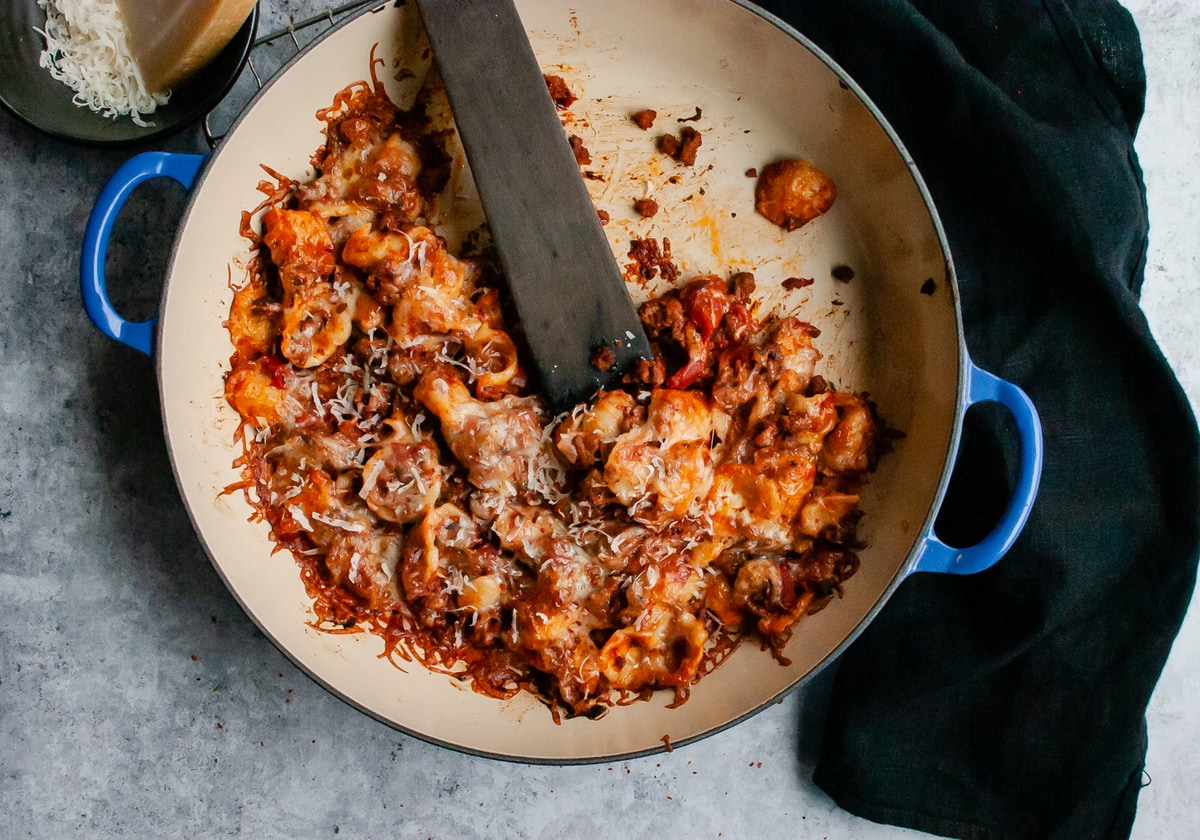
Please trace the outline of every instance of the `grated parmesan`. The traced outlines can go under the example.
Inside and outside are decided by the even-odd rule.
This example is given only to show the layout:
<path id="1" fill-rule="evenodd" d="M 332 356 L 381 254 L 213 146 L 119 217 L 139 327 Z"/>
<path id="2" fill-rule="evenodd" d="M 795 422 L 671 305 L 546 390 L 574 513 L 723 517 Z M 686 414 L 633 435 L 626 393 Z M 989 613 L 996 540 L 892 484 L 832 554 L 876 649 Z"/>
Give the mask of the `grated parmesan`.
<path id="1" fill-rule="evenodd" d="M 375 483 L 385 466 L 383 457 L 370 461 L 363 473 L 362 482 L 363 486 L 359 493 L 360 498 L 366 500 Z"/>
<path id="2" fill-rule="evenodd" d="M 39 57 L 39 64 L 55 78 L 75 91 L 73 102 L 112 119 L 129 115 L 135 124 L 150 128 L 154 123 L 143 119 L 141 115 L 153 113 L 159 105 L 166 105 L 170 94 L 152 94 L 144 84 L 127 42 L 127 36 L 116 0 L 37 0 L 47 17 L 45 29 L 34 29 L 45 38 L 46 46 Z"/>

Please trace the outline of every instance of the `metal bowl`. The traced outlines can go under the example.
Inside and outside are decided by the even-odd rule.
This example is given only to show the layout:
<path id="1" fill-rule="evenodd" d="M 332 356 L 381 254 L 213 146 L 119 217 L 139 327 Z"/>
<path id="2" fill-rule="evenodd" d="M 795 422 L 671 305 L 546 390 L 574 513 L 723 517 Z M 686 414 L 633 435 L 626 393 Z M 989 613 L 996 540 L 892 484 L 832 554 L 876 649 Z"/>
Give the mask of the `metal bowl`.
<path id="1" fill-rule="evenodd" d="M 109 118 L 73 102 L 74 91 L 53 77 L 38 62 L 45 43 L 38 30 L 45 26 L 46 15 L 36 0 L 0 0 L 0 102 L 21 120 L 44 133 L 65 141 L 93 145 L 132 145 L 169 135 L 199 120 L 229 92 L 249 58 L 258 25 L 257 5 L 227 46 L 196 75 L 173 91 L 167 104 L 158 108 L 147 120 L 151 125 L 139 126 L 129 117 Z"/>

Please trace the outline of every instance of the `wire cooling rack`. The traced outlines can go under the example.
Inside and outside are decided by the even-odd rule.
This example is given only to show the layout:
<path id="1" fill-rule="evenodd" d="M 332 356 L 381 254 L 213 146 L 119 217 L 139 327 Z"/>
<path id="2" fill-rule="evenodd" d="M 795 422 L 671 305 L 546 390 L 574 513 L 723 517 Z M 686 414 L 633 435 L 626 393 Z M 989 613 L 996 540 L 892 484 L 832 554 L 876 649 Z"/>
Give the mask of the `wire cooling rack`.
<path id="1" fill-rule="evenodd" d="M 205 116 L 202 127 L 205 139 L 210 148 L 215 148 L 244 109 L 265 84 L 292 58 L 318 37 L 346 17 L 367 6 L 387 6 L 386 0 L 352 0 L 298 21 L 291 21 L 288 25 L 263 35 L 256 37 L 245 68 L 226 97 Z"/>

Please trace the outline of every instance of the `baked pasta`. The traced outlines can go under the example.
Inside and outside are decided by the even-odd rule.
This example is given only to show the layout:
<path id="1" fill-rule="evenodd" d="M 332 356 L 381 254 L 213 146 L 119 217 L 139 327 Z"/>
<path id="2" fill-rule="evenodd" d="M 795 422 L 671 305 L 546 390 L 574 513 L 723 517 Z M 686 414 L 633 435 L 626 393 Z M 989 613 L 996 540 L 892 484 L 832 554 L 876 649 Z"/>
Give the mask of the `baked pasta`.
<path id="1" fill-rule="evenodd" d="M 416 660 L 500 699 L 528 690 L 558 714 L 593 716 L 668 688 L 676 705 L 745 638 L 755 640 L 779 658 L 799 619 L 827 604 L 857 567 L 855 532 L 860 489 L 880 447 L 879 423 L 864 396 L 832 389 L 818 373 L 817 329 L 796 318 L 757 313 L 752 274 L 689 278 L 639 308 L 657 356 L 625 374 L 622 387 L 600 392 L 568 413 L 553 417 L 524 370 L 518 327 L 506 308 L 502 279 L 486 255 L 453 254 L 436 231 L 435 199 L 446 173 L 445 130 L 432 126 L 423 107 L 401 111 L 376 81 L 349 86 L 319 115 L 327 141 L 313 156 L 314 177 L 300 183 L 271 172 L 263 205 L 243 215 L 242 229 L 255 255 L 232 301 L 227 325 L 234 348 L 224 396 L 242 420 L 238 484 L 280 547 L 293 553 L 314 606 L 316 625 L 332 632 L 374 632 L 397 663 Z"/>

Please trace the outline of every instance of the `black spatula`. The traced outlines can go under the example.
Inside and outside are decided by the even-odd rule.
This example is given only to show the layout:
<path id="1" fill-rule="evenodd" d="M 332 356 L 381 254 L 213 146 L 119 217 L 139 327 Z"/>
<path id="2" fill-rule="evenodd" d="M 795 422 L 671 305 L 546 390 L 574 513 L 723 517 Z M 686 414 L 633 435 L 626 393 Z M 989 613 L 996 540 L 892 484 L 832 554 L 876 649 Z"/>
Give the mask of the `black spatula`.
<path id="1" fill-rule="evenodd" d="M 540 378 L 553 407 L 561 410 L 589 397 L 597 388 L 611 385 L 634 360 L 653 355 L 557 114 L 556 108 L 512 0 L 417 0 L 496 247 Z M 614 351 L 616 361 L 605 371 L 595 364 L 597 350 L 605 345 Z"/>

